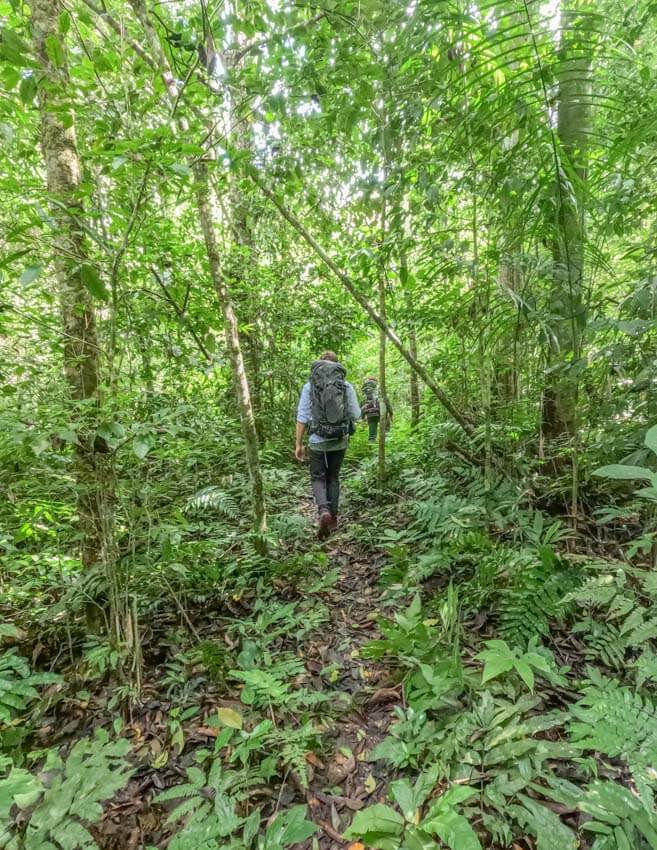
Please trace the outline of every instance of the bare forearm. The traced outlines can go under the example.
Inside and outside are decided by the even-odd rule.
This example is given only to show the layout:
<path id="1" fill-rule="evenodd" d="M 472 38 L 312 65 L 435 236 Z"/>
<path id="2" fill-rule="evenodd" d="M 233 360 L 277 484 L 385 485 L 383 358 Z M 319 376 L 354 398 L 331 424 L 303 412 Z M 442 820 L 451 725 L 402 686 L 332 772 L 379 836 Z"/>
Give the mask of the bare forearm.
<path id="1" fill-rule="evenodd" d="M 296 421 L 296 446 L 298 447 L 302 446 L 303 438 L 306 428 L 306 424 Z"/>

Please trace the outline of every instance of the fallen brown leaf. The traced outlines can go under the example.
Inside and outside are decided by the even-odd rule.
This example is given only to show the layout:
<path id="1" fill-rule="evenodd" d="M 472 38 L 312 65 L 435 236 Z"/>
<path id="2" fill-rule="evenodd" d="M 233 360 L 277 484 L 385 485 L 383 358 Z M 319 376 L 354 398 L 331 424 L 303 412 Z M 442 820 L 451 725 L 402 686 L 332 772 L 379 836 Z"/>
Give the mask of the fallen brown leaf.
<path id="1" fill-rule="evenodd" d="M 380 688 L 376 691 L 375 691 L 368 701 L 370 705 L 384 704 L 394 702 L 398 702 L 400 699 L 400 694 L 398 690 L 391 688 Z"/>
<path id="2" fill-rule="evenodd" d="M 324 769 L 324 764 L 318 757 L 314 752 L 310 751 L 305 754 L 305 761 L 318 769 Z"/>

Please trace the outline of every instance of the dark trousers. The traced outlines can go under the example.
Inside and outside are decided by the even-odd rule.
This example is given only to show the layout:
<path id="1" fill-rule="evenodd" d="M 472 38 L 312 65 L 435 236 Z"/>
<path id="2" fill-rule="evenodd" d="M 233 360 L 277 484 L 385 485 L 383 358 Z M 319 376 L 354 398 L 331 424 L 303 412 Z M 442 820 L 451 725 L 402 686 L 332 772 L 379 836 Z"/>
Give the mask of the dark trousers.
<path id="1" fill-rule="evenodd" d="M 377 438 L 378 429 L 380 417 L 378 416 L 368 416 L 369 438 L 369 442 L 375 442 Z"/>
<path id="2" fill-rule="evenodd" d="M 320 514 L 327 511 L 337 517 L 338 511 L 340 489 L 339 480 L 339 472 L 346 453 L 345 449 L 323 452 L 310 450 L 310 471 L 313 495 Z"/>

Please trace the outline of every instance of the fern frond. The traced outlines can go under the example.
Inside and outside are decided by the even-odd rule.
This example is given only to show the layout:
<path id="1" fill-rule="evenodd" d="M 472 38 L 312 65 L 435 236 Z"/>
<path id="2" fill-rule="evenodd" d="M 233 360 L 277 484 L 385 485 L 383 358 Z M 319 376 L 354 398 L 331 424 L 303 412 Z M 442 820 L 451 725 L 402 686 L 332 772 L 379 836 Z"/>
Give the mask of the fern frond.
<path id="1" fill-rule="evenodd" d="M 657 682 L 657 655 L 650 649 L 645 649 L 642 654 L 635 663 L 637 688 L 643 687 L 646 682 Z"/>
<path id="2" fill-rule="evenodd" d="M 532 638 L 549 634 L 551 621 L 564 617 L 571 607 L 566 600 L 569 592 L 581 582 L 580 573 L 569 566 L 555 560 L 554 562 L 536 564 L 519 572 L 511 585 L 502 591 L 499 604 L 500 620 L 500 635 L 510 643 L 525 648 Z"/>
<path id="3" fill-rule="evenodd" d="M 200 796 L 188 796 L 168 815 L 165 822 L 171 824 L 183 819 L 189 814 L 196 813 L 205 801 Z"/>
<path id="4" fill-rule="evenodd" d="M 197 795 L 199 791 L 198 787 L 190 783 L 182 783 L 173 786 L 160 792 L 153 797 L 153 802 L 157 804 L 180 798 L 189 798 Z"/>
<path id="5" fill-rule="evenodd" d="M 620 685 L 618 681 L 605 678 L 599 672 L 589 669 L 590 682 L 583 690 L 584 697 L 571 708 L 571 717 L 567 725 L 572 740 L 584 749 L 601 752 L 612 758 L 623 757 L 634 777 L 640 791 L 645 792 L 655 784 L 657 760 L 657 710 L 652 701 Z"/>
<path id="6" fill-rule="evenodd" d="M 650 641 L 657 638 L 657 617 L 654 617 L 636 626 L 630 633 L 627 638 L 627 645 L 630 647 L 642 647 Z"/>
<path id="7" fill-rule="evenodd" d="M 572 629 L 574 633 L 582 633 L 585 646 L 584 655 L 588 660 L 600 662 L 611 668 L 620 669 L 624 665 L 627 643 L 618 627 L 610 623 L 604 623 L 588 618 L 575 624 Z"/>
<path id="8" fill-rule="evenodd" d="M 240 516 L 240 511 L 236 499 L 219 486 L 209 486 L 202 489 L 188 499 L 184 509 L 186 513 L 215 511 L 225 516 L 230 519 L 237 520 Z"/>

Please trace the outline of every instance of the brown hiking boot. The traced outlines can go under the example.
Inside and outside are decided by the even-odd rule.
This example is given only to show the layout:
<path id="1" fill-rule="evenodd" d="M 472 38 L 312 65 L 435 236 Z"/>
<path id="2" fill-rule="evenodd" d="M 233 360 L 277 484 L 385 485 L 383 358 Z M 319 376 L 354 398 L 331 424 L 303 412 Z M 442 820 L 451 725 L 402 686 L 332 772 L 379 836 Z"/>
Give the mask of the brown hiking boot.
<path id="1" fill-rule="evenodd" d="M 317 533 L 318 539 L 325 540 L 330 535 L 332 528 L 332 516 L 327 510 L 321 513 L 319 520 L 319 524 Z"/>

